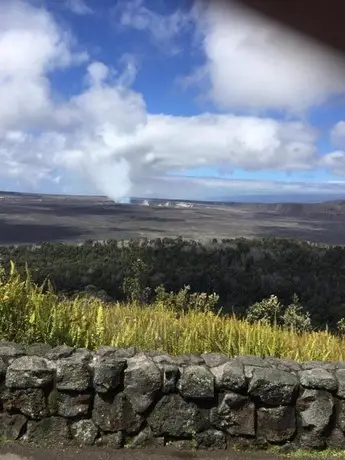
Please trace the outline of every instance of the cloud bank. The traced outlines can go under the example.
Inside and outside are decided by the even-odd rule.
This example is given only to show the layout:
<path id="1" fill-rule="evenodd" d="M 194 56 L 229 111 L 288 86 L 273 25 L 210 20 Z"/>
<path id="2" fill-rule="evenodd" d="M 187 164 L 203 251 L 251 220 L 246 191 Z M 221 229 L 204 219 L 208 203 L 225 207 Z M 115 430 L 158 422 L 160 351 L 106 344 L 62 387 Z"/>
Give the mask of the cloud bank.
<path id="1" fill-rule="evenodd" d="M 173 116 L 168 114 L 154 115 L 148 112 L 143 95 L 131 89 L 136 73 L 135 59 L 125 56 L 122 68 L 115 69 L 102 62 L 93 61 L 69 31 L 65 30 L 46 9 L 20 0 L 0 2 L 0 147 L 0 180 L 10 178 L 38 190 L 42 183 L 49 183 L 63 191 L 79 190 L 80 184 L 90 184 L 90 190 L 105 194 L 116 201 L 137 193 L 161 195 L 172 190 L 198 196 L 203 190 L 204 196 L 231 191 L 235 182 L 223 181 L 180 179 L 181 187 L 167 174 L 172 171 L 181 173 L 192 167 L 215 166 L 224 170 L 236 168 L 252 171 L 307 171 L 319 165 L 331 170 L 344 171 L 345 128 L 341 123 L 334 128 L 333 137 L 340 149 L 320 159 L 316 146 L 318 131 L 303 121 L 280 121 L 267 116 L 236 116 L 230 111 L 237 107 L 260 109 L 283 108 L 293 111 L 300 111 L 323 101 L 332 94 L 345 91 L 341 62 L 307 44 L 303 47 L 296 37 L 284 42 L 286 34 L 237 10 L 220 10 L 215 3 L 198 3 L 184 18 L 180 11 L 162 21 L 141 2 L 128 3 L 121 19 L 123 25 L 150 32 L 155 40 L 164 35 L 168 42 L 193 19 L 207 62 L 191 79 L 202 76 L 214 103 L 229 110 L 221 114 L 204 113 L 193 117 Z M 84 72 L 82 91 L 68 98 L 58 97 L 51 82 L 51 73 L 65 70 L 78 65 Z M 248 184 L 236 182 L 238 188 L 247 189 Z M 82 7 L 85 3 L 73 1 L 70 5 Z M 79 9 L 79 14 L 90 13 Z"/>

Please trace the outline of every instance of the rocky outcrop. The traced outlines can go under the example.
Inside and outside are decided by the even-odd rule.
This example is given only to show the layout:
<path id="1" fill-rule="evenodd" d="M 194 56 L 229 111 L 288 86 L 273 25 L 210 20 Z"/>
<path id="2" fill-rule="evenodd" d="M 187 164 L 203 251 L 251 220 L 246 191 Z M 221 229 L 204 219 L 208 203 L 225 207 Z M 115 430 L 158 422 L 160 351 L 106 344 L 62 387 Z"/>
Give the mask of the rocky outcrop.
<path id="1" fill-rule="evenodd" d="M 231 359 L 219 353 L 188 354 L 176 357 L 150 350 L 140 352 L 133 347 L 126 349 L 103 347 L 93 352 L 66 346 L 52 347 L 45 344 L 24 345 L 0 341 L 0 438 L 39 443 L 76 443 L 80 445 L 139 448 L 170 445 L 176 448 L 225 449 L 235 445 L 250 447 L 274 445 L 286 450 L 301 447 L 314 449 L 333 448 L 345 449 L 345 362 L 327 363 L 315 361 L 300 363 L 272 357 L 265 359 L 253 356 L 244 356 Z"/>

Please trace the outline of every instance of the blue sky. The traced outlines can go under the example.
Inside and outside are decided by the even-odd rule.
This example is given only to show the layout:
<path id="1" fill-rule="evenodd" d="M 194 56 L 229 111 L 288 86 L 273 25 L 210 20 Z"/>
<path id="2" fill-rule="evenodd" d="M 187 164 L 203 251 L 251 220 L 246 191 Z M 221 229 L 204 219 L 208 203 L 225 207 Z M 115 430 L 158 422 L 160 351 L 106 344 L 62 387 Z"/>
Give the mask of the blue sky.
<path id="1" fill-rule="evenodd" d="M 342 58 L 265 20 L 253 16 L 246 11 L 212 1 L 152 0 L 3 0 L 0 6 L 0 97 L 3 103 L 0 109 L 0 189 L 48 193 L 105 194 L 116 201 L 136 196 L 188 199 L 243 199 L 247 196 L 268 197 L 299 201 L 345 197 L 345 65 Z"/>

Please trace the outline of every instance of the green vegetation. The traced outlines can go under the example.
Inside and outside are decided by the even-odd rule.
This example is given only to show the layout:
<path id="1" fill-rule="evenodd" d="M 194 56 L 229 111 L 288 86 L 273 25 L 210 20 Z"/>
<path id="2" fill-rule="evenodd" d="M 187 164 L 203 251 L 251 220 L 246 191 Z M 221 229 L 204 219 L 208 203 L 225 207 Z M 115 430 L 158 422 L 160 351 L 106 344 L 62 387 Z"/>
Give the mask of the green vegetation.
<path id="1" fill-rule="evenodd" d="M 338 322 L 345 316 L 345 248 L 324 246 L 291 240 L 270 238 L 250 240 L 242 239 L 214 241 L 207 245 L 192 241 L 165 238 L 153 240 L 131 241 L 127 243 L 109 241 L 103 244 L 88 241 L 79 246 L 74 245 L 46 243 L 41 246 L 0 247 L 0 261 L 8 274 L 11 259 L 15 262 L 18 271 L 24 278 L 27 263 L 33 281 L 40 285 L 48 278 L 57 293 L 70 297 L 83 291 L 87 286 L 92 285 L 97 290 L 103 290 L 115 302 L 131 302 L 138 301 L 142 304 L 150 304 L 154 301 L 157 287 L 163 286 L 166 292 L 178 293 L 186 286 L 190 286 L 190 293 L 218 294 L 214 310 L 229 314 L 235 313 L 237 318 L 245 318 L 248 310 L 251 306 L 273 295 L 277 298 L 285 319 L 281 322 L 287 326 L 297 314 L 301 318 L 300 329 L 324 330 L 326 325 L 331 331 L 336 331 Z M 309 318 L 305 316 L 308 311 Z"/>
<path id="2" fill-rule="evenodd" d="M 256 315 L 256 322 L 237 318 L 234 314 L 228 315 L 213 311 L 218 300 L 216 295 L 199 294 L 191 293 L 187 287 L 176 293 L 168 292 L 162 287 L 156 290 L 152 304 L 144 304 L 136 300 L 109 304 L 89 295 L 78 295 L 73 298 L 63 297 L 55 293 L 49 281 L 40 287 L 33 282 L 28 269 L 24 279 L 17 271 L 15 266 L 12 262 L 9 273 L 2 272 L 0 279 L 0 338 L 27 344 L 43 342 L 53 345 L 65 344 L 78 347 L 86 347 L 92 349 L 106 345 L 118 347 L 127 347 L 134 346 L 142 350 L 152 349 L 176 355 L 187 353 L 220 352 L 230 356 L 251 354 L 264 357 L 271 356 L 293 359 L 297 361 L 318 360 L 331 360 L 336 361 L 345 359 L 345 338 L 341 335 L 332 335 L 328 330 L 320 331 L 301 332 L 298 327 L 284 325 L 284 314 L 279 317 L 276 298 L 271 297 L 255 305 L 248 314 Z M 268 314 L 272 311 L 272 304 L 274 313 L 272 325 Z M 262 318 L 258 318 L 258 312 L 262 312 Z"/>

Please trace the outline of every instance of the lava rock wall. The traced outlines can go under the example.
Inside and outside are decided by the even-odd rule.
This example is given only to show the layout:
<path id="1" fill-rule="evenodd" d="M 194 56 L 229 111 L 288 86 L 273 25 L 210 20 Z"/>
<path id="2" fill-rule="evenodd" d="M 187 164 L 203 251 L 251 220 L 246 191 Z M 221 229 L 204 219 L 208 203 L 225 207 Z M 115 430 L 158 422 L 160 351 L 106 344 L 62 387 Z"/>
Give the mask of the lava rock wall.
<path id="1" fill-rule="evenodd" d="M 293 361 L 268 357 L 242 356 L 231 359 L 221 354 L 211 353 L 174 357 L 154 351 L 139 352 L 133 348 L 123 349 L 104 347 L 94 351 L 61 346 L 53 348 L 44 343 L 28 346 L 2 341 L 0 345 L 0 439 L 26 441 L 44 445 L 49 444 L 107 445 L 116 448 L 129 447 L 133 448 L 171 446 L 182 448 L 223 449 L 234 447 L 263 448 L 275 445 L 284 450 L 300 448 L 315 449 L 334 448 L 345 449 L 345 362 L 308 362 L 300 364 Z"/>

